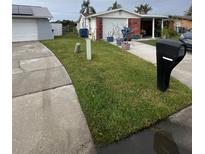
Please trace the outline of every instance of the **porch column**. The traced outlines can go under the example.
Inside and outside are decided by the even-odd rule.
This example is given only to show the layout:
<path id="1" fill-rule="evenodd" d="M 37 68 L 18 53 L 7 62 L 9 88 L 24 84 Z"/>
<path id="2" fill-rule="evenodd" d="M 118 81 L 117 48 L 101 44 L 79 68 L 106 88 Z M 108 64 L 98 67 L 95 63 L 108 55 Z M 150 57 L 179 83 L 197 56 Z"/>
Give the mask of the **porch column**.
<path id="1" fill-rule="evenodd" d="M 152 38 L 155 38 L 155 18 L 153 18 L 152 21 Z"/>
<path id="2" fill-rule="evenodd" d="M 164 26 L 164 20 L 162 18 L 161 25 L 161 30 L 163 30 Z"/>

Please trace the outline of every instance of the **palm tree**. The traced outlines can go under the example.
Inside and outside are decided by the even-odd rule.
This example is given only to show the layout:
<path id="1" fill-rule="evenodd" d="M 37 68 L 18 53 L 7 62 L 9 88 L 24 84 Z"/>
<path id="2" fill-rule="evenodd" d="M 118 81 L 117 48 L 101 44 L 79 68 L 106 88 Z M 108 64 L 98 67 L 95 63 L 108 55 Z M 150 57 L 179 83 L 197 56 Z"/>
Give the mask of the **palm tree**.
<path id="1" fill-rule="evenodd" d="M 144 3 L 146 4 L 141 4 L 141 5 L 134 7 L 136 8 L 135 12 L 138 13 L 142 14 L 146 14 L 153 9 L 152 8 L 148 3 Z"/>
<path id="2" fill-rule="evenodd" d="M 94 8 L 95 7 L 90 6 L 90 1 L 88 0 L 84 0 L 82 5 L 81 6 L 80 14 L 81 13 L 85 15 L 89 15 L 97 13 L 96 12 Z"/>
<path id="3" fill-rule="evenodd" d="M 107 9 L 108 11 L 121 8 L 123 7 L 121 5 L 116 2 L 118 1 L 115 1 L 112 6 L 111 6 Z"/>
<path id="4" fill-rule="evenodd" d="M 192 4 L 186 12 L 185 10 L 185 15 L 188 16 L 192 16 Z"/>

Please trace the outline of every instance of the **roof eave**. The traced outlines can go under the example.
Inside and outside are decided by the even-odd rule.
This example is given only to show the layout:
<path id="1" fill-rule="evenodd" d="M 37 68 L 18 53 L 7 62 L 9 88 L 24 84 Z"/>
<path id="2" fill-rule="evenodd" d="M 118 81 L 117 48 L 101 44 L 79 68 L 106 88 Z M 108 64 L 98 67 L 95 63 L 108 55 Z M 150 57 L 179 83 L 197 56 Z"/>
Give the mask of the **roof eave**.
<path id="1" fill-rule="evenodd" d="M 133 12 L 132 12 L 128 10 L 123 8 L 121 8 L 113 10 L 100 13 L 95 14 L 85 17 L 86 18 L 91 18 L 103 15 L 108 14 L 114 12 L 121 11 L 119 10 L 127 12 L 131 14 L 133 14 L 139 17 L 144 18 L 168 18 L 168 16 L 156 15 L 145 15 Z"/>
<path id="2" fill-rule="evenodd" d="M 85 18 L 90 18 L 99 16 L 107 14 L 114 12 L 120 11 L 124 11 L 129 13 L 134 14 L 138 16 L 140 16 L 140 14 L 132 12 L 129 11 L 129 10 L 122 8 L 118 8 L 120 9 L 116 9 L 112 10 L 99 13 L 98 13 L 91 15 L 90 15 Z"/>
<path id="3" fill-rule="evenodd" d="M 12 15 L 12 19 L 13 17 L 18 18 L 48 18 L 46 19 L 50 18 L 50 19 L 54 17 L 52 16 L 24 16 L 20 15 L 22 16 L 18 15 Z"/>
<path id="4" fill-rule="evenodd" d="M 145 18 L 161 18 L 168 19 L 168 16 L 156 15 L 143 15 L 140 17 Z"/>

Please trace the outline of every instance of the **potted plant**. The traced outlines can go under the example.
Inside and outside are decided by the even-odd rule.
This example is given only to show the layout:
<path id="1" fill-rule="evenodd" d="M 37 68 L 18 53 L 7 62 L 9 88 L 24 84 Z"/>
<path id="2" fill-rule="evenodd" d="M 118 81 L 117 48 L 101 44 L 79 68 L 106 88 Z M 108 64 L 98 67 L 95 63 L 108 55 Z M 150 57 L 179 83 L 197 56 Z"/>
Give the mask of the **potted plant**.
<path id="1" fill-rule="evenodd" d="M 130 44 L 128 42 L 129 37 L 131 33 L 131 28 L 127 27 L 125 27 L 122 29 L 123 39 L 122 48 L 126 50 L 129 50 L 130 48 Z"/>
<path id="2" fill-rule="evenodd" d="M 113 38 L 114 32 L 115 31 L 110 31 L 112 32 L 108 32 L 107 41 L 109 42 L 113 42 L 114 40 L 114 36 Z"/>
<path id="3" fill-rule="evenodd" d="M 130 44 L 126 41 L 125 40 L 122 44 L 122 48 L 125 50 L 130 50 Z"/>

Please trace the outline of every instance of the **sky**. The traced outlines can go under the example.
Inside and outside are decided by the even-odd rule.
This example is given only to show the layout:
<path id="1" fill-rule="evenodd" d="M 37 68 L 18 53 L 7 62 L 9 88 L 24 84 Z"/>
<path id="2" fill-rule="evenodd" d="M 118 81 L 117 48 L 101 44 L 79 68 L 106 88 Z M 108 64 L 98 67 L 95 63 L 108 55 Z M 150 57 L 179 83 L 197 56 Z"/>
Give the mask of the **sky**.
<path id="1" fill-rule="evenodd" d="M 52 14 L 54 18 L 51 20 L 61 20 L 65 19 L 74 20 L 74 21 L 78 20 L 80 14 L 79 11 L 80 11 L 83 0 L 13 0 L 13 4 L 33 5 L 47 7 L 50 11 Z M 133 11 L 136 5 L 147 3 L 151 5 L 153 10 L 149 12 L 149 14 L 166 15 L 183 15 L 185 10 L 187 10 L 192 3 L 192 0 L 118 0 L 116 1 L 124 7 L 122 8 L 125 8 L 131 11 Z M 113 4 L 115 0 L 90 0 L 90 5 L 94 7 L 97 13 L 100 12 L 106 11 L 108 7 L 112 5 Z"/>

